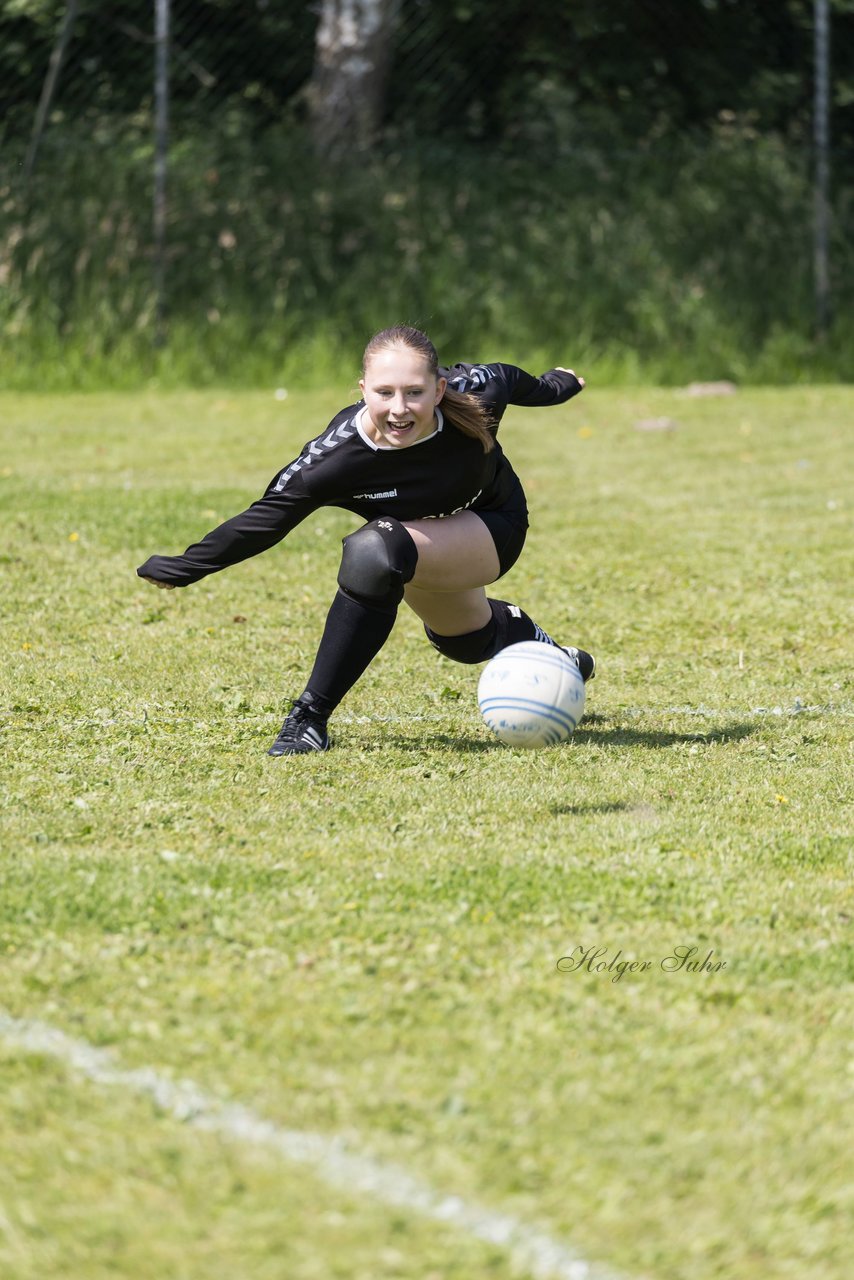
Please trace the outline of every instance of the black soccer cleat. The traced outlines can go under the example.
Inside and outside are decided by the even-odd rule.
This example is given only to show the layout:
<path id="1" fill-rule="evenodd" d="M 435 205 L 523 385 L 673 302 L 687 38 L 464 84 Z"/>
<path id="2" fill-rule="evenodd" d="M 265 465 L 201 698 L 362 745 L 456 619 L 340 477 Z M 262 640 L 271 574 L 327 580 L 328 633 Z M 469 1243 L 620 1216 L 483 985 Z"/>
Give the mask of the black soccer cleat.
<path id="1" fill-rule="evenodd" d="M 304 697 L 297 700 L 285 720 L 279 735 L 267 754 L 276 757 L 289 754 L 307 754 L 312 752 L 329 750 L 330 744 L 326 726 L 327 722 L 326 717 L 311 709 L 310 702 Z"/>
<path id="2" fill-rule="evenodd" d="M 594 656 L 582 649 L 570 646 L 560 646 L 562 650 L 577 666 L 585 684 L 595 677 L 595 661 Z"/>

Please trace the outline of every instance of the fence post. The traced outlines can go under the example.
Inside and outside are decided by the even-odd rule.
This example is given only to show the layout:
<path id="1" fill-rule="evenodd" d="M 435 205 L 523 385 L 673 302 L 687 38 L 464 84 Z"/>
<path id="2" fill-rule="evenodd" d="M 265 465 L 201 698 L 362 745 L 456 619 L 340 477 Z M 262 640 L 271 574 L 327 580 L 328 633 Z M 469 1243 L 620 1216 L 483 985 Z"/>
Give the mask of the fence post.
<path id="1" fill-rule="evenodd" d="M 829 0 L 814 0 L 814 131 L 815 163 L 814 212 L 814 238 L 813 251 L 814 273 L 815 337 L 820 342 L 825 339 L 829 331 L 831 318 L 829 256 L 830 206 L 829 190 L 830 182 L 830 166 L 829 147 L 830 125 L 829 87 L 830 77 L 830 25 Z"/>
<path id="2" fill-rule="evenodd" d="M 169 52 L 170 0 L 155 0 L 155 51 L 154 84 L 155 115 L 153 221 L 154 246 L 155 346 L 162 346 L 165 341 L 166 311 L 166 233 L 167 211 L 167 170 L 169 139 Z"/>
<path id="3" fill-rule="evenodd" d="M 43 87 L 24 164 L 23 177 L 26 187 L 31 177 L 51 103 L 56 89 L 63 61 L 72 33 L 78 9 L 78 0 L 69 0 L 55 45 L 50 58 L 48 71 Z"/>

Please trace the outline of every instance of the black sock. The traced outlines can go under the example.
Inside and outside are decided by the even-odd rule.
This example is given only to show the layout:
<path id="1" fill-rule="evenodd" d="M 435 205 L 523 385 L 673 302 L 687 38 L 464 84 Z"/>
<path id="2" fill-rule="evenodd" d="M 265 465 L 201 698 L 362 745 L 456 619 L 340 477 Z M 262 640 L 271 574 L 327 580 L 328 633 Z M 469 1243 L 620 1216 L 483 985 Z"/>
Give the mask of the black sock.
<path id="1" fill-rule="evenodd" d="M 329 715 L 361 676 L 389 637 L 396 618 L 397 606 L 376 606 L 355 599 L 339 590 L 331 606 L 306 690 L 312 697 L 312 705 L 323 715 Z"/>
<path id="2" fill-rule="evenodd" d="M 538 641 L 557 647 L 556 642 L 518 606 L 510 604 L 509 602 L 490 599 L 489 603 L 493 613 L 493 620 L 496 625 L 497 652 L 510 645 L 527 641 Z"/>

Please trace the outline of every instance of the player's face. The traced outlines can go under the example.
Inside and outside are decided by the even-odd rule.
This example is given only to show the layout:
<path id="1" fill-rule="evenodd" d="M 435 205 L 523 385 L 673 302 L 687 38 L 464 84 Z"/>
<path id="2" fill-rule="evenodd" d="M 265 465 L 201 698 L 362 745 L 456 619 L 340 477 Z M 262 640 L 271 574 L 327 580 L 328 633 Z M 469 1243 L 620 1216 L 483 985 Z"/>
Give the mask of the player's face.
<path id="1" fill-rule="evenodd" d="M 443 396 L 447 384 L 445 378 L 437 378 L 419 355 L 406 347 L 397 347 L 376 352 L 367 363 L 364 377 L 359 384 L 367 407 L 374 443 L 398 448 L 407 447 L 430 435 L 435 429 L 435 408 Z"/>

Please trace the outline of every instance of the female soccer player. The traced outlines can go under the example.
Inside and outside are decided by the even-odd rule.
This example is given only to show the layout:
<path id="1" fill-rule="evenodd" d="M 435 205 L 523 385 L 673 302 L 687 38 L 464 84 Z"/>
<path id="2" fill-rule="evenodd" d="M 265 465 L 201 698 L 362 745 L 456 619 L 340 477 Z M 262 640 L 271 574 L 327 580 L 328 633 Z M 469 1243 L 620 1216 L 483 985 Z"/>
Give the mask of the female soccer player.
<path id="1" fill-rule="evenodd" d="M 293 705 L 269 754 L 275 756 L 327 750 L 327 719 L 386 642 L 402 600 L 419 615 L 431 644 L 442 654 L 461 663 L 483 663 L 508 645 L 527 640 L 556 644 L 520 607 L 487 597 L 485 587 L 510 570 L 523 549 L 529 520 L 522 487 L 495 437 L 507 405 L 541 406 L 563 403 L 582 390 L 585 380 L 560 367 L 535 377 L 509 364 L 459 365 L 441 370 L 433 343 L 418 329 L 396 325 L 377 334 L 365 349 L 360 401 L 341 410 L 320 435 L 306 444 L 298 457 L 273 478 L 262 498 L 177 556 L 151 556 L 136 573 L 159 587 L 183 587 L 272 547 L 312 512 L 323 506 L 343 507 L 367 521 L 344 540 L 337 587 L 307 687 Z M 594 675 L 595 660 L 582 649 L 565 648 L 586 681 Z"/>

